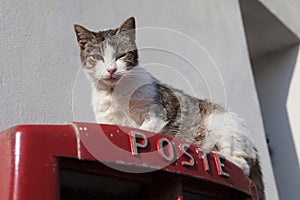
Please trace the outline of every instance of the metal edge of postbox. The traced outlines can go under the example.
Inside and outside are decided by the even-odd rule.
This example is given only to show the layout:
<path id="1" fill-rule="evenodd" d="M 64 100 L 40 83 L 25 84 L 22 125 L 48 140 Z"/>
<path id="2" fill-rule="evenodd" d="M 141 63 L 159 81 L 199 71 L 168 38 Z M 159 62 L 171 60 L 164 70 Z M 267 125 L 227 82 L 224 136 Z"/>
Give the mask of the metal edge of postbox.
<path id="1" fill-rule="evenodd" d="M 114 161 L 120 164 L 144 167 L 151 167 L 151 166 L 133 162 L 117 162 L 118 160 L 99 159 L 94 157 L 84 143 L 82 139 L 87 136 L 84 128 L 80 131 L 80 127 L 85 127 L 90 130 L 96 127 L 96 131 L 90 133 L 90 135 L 96 135 L 101 132 L 103 133 L 103 128 L 110 131 L 115 130 L 112 134 L 117 134 L 117 130 L 123 134 L 123 140 L 128 142 L 128 135 L 124 135 L 132 130 L 141 132 L 147 135 L 160 138 L 165 137 L 169 138 L 168 136 L 149 132 L 131 128 L 112 125 L 104 125 L 89 123 L 74 122 L 74 123 L 63 125 L 21 125 L 13 127 L 0 133 L 0 151 L 3 157 L 7 156 L 0 165 L 0 170 L 6 170 L 7 174 L 9 174 L 10 178 L 6 176 L 0 175 L 0 180 L 3 190 L 8 188 L 11 190 L 2 193 L 2 197 L 6 197 L 10 196 L 12 200 L 12 192 L 11 188 L 15 187 L 14 182 L 15 177 L 11 177 L 16 175 L 15 166 L 16 153 L 15 140 L 16 133 L 32 139 L 35 134 L 32 133 L 44 134 L 35 139 L 36 145 L 40 145 L 40 141 L 48 140 L 48 144 L 41 147 L 47 149 L 39 153 L 35 152 L 37 155 L 50 154 L 46 156 L 63 157 L 69 157 L 87 160 L 97 160 L 103 162 L 107 161 L 110 162 Z M 230 172 L 233 175 L 237 173 L 239 174 L 239 180 L 243 182 L 242 187 L 238 184 L 231 184 L 225 183 L 217 179 L 210 177 L 200 176 L 196 176 L 185 171 L 181 171 L 167 166 L 161 169 L 169 172 L 181 174 L 209 181 L 235 189 L 247 194 L 253 197 L 254 200 L 256 195 L 257 197 L 255 186 L 253 188 L 253 183 L 245 176 L 241 177 L 240 174 L 241 170 L 232 164 L 229 164 L 235 169 Z M 110 137 L 112 133 L 106 133 L 106 138 Z M 34 146 L 32 146 L 30 152 L 35 151 Z M 132 156 L 129 151 L 126 151 L 129 157 Z M 5 183 L 4 179 L 8 179 L 9 183 Z M 158 168 L 154 166 L 155 171 L 160 168 Z M 9 169 L 8 165 L 14 169 Z M 99 126 L 102 131 L 99 132 Z M 8 151 L 6 148 L 12 148 Z M 101 135 L 103 139 L 103 134 Z"/>
<path id="2" fill-rule="evenodd" d="M 76 144 L 76 139 L 73 128 L 68 125 L 17 125 L 0 133 L 0 154 L 1 160 L 0 165 L 0 169 L 2 176 L 0 174 L 0 183 L 1 187 L 0 191 L 0 199 L 11 200 L 22 200 L 41 199 L 48 200 L 59 199 L 59 194 L 58 161 L 55 157 L 59 156 L 76 157 L 77 153 Z"/>
<path id="3" fill-rule="evenodd" d="M 242 192 L 254 198 L 257 196 L 256 191 L 256 187 L 250 179 L 243 174 L 242 170 L 232 163 L 227 160 L 225 161 L 228 166 L 225 170 L 230 174 L 232 179 L 220 176 L 216 174 L 216 168 L 212 166 L 211 170 L 215 173 L 206 173 L 198 174 L 190 168 L 181 166 L 176 167 L 170 163 L 160 162 L 155 164 L 147 162 L 147 157 L 144 157 L 145 153 L 144 151 L 137 157 L 132 155 L 130 148 L 130 142 L 129 140 L 131 131 L 139 132 L 144 134 L 151 139 L 156 140 L 159 138 L 168 138 L 174 140 L 174 145 L 182 144 L 187 142 L 162 134 L 154 133 L 147 131 L 126 127 L 114 125 L 100 124 L 76 122 L 72 122 L 76 132 L 79 150 L 78 151 L 82 159 L 95 159 L 105 163 L 112 163 L 117 162 L 117 163 L 129 166 L 136 166 L 148 168 L 155 170 L 159 170 L 159 169 L 170 172 L 184 175 L 208 181 L 228 187 Z M 160 157 L 153 155 L 148 156 L 149 160 Z M 189 143 L 190 147 L 194 149 L 199 148 L 194 145 Z M 209 153 L 211 163 L 213 159 L 212 153 Z M 108 153 L 98 154 L 98 152 L 106 152 L 111 151 Z M 176 160 L 183 158 L 181 157 L 177 157 Z M 165 164 L 162 168 L 161 164 Z M 155 153 L 152 148 L 152 153 Z M 114 155 L 115 152 L 119 155 Z"/>

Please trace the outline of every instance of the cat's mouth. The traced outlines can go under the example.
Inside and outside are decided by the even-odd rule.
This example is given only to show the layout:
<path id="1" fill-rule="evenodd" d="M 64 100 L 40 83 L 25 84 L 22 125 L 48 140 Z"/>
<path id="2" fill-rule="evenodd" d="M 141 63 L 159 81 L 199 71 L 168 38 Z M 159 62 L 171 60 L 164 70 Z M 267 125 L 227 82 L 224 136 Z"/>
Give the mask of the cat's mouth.
<path id="1" fill-rule="evenodd" d="M 114 82 L 118 80 L 118 79 L 111 77 L 107 78 L 106 78 L 103 80 L 110 82 Z"/>
<path id="2" fill-rule="evenodd" d="M 121 77 L 122 76 L 114 74 L 103 78 L 103 80 L 107 81 L 112 82 L 118 81 Z"/>

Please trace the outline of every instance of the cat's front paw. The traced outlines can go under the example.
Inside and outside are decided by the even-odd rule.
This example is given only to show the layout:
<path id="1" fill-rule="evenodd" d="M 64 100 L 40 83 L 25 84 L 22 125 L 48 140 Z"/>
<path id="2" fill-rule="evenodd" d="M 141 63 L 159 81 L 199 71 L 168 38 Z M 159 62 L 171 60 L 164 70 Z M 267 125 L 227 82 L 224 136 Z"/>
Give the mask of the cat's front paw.
<path id="1" fill-rule="evenodd" d="M 250 174 L 250 169 L 249 165 L 245 159 L 244 158 L 234 157 L 227 157 L 230 161 L 237 165 L 242 170 L 246 176 L 249 176 Z"/>
<path id="2" fill-rule="evenodd" d="M 159 133 L 165 126 L 168 122 L 161 119 L 160 118 L 150 117 L 149 119 L 145 120 L 141 126 L 139 127 L 140 129 L 149 131 Z"/>

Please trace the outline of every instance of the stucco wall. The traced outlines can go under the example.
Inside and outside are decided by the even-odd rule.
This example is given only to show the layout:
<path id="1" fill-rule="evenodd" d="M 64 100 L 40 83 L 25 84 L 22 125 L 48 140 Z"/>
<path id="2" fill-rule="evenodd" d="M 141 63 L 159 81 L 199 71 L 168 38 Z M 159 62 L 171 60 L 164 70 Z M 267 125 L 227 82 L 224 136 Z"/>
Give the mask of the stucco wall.
<path id="1" fill-rule="evenodd" d="M 300 165 L 300 142 L 299 133 L 300 129 L 299 122 L 299 79 L 300 75 L 299 68 L 299 52 L 300 34 L 299 16 L 300 2 L 296 0 L 289 0 L 285 1 L 275 0 L 260 0 L 256 1 L 240 0 L 242 7 L 248 44 L 252 61 L 256 83 L 258 93 L 265 127 L 265 131 L 269 140 L 270 153 L 277 184 L 280 199 L 299 199 L 300 175 L 299 167 Z"/>
<path id="2" fill-rule="evenodd" d="M 270 139 L 270 150 L 272 158 L 273 168 L 276 176 L 277 184 L 281 200 L 282 199 L 293 199 L 295 200 L 299 198 L 300 176 L 297 155 L 299 142 L 297 133 L 298 123 L 294 123 L 299 119 L 296 114 L 299 108 L 295 103 L 300 93 L 295 91 L 296 83 L 299 82 L 298 76 L 300 75 L 294 72 L 299 71 L 298 61 L 299 59 L 299 48 L 298 45 L 291 47 L 274 52 L 257 60 L 253 63 L 254 67 L 254 72 L 258 90 L 264 121 L 266 132 Z"/>
<path id="3" fill-rule="evenodd" d="M 289 117 L 289 121 L 291 128 L 292 133 L 292 137 L 294 142 L 295 149 L 297 153 L 298 161 L 298 169 L 300 165 L 300 124 L 298 123 L 300 118 L 300 105 L 299 107 L 300 97 L 299 89 L 300 83 L 300 59 L 299 50 L 298 52 L 294 68 L 294 72 L 291 78 L 288 95 L 287 98 L 287 105 L 286 103 L 287 110 Z"/>
<path id="4" fill-rule="evenodd" d="M 264 4 L 276 17 L 277 17 L 288 27 L 290 28 L 292 32 L 299 37 L 300 37 L 300 27 L 299 22 L 300 14 L 299 10 L 300 6 L 300 1 L 296 0 L 289 0 L 285 1 L 279 0 L 257 0 Z"/>
<path id="5" fill-rule="evenodd" d="M 78 23 L 86 26 L 93 30 L 116 27 L 125 19 L 130 16 L 136 17 L 138 27 L 160 27 L 175 30 L 181 33 L 168 30 L 150 29 L 155 32 L 138 31 L 137 42 L 140 48 L 151 47 L 152 42 L 155 48 L 164 48 L 168 54 L 164 57 L 158 55 L 158 51 L 141 51 L 141 63 L 147 64 L 151 62 L 162 63 L 169 66 L 161 68 L 157 65 L 148 68 L 163 81 L 184 89 L 201 97 L 206 97 L 230 107 L 245 119 L 261 153 L 268 197 L 273 200 L 278 199 L 272 171 L 266 145 L 262 122 L 248 55 L 238 0 L 221 0 L 209 1 L 201 0 L 179 1 L 175 2 L 170 0 L 156 1 L 101 1 L 91 0 L 87 1 L 71 0 L 60 1 L 56 0 L 34 1 L 35 0 L 13 1 L 1 0 L 0 17 L 0 42 L 1 46 L 0 89 L 1 93 L 0 106 L 0 129 L 4 129 L 16 124 L 31 123 L 63 123 L 80 119 L 89 119 L 92 115 L 91 110 L 79 108 L 81 103 L 88 105 L 90 100 L 82 101 L 77 98 L 89 99 L 89 85 L 81 79 L 82 73 L 75 77 L 80 66 L 79 53 L 73 29 L 73 24 Z M 185 58 L 192 62 L 192 67 L 182 70 Z M 189 80 L 182 84 L 179 74 L 183 74 L 183 80 Z M 175 76 L 170 75 L 167 69 L 171 69 Z M 173 51 L 184 57 L 174 56 Z M 75 95 L 72 99 L 72 92 L 75 86 Z M 193 73 L 195 70 L 202 73 Z M 177 65 L 176 59 L 181 66 Z M 75 109 L 75 120 L 73 116 Z M 208 56 L 207 51 L 212 59 Z"/>

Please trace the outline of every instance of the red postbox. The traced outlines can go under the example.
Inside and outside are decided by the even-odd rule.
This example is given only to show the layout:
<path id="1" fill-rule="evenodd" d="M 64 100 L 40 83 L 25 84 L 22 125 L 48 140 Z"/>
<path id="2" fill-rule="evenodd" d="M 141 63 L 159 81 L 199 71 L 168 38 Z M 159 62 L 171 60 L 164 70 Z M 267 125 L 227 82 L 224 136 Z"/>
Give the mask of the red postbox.
<path id="1" fill-rule="evenodd" d="M 23 125 L 14 127 L 0 133 L 0 200 L 28 200 L 107 199 L 203 199 L 219 199 L 258 200 L 255 184 L 238 168 L 224 157 L 215 152 L 206 153 L 197 146 L 169 136 L 131 128 L 112 125 L 106 125 L 74 122 L 66 125 Z"/>

